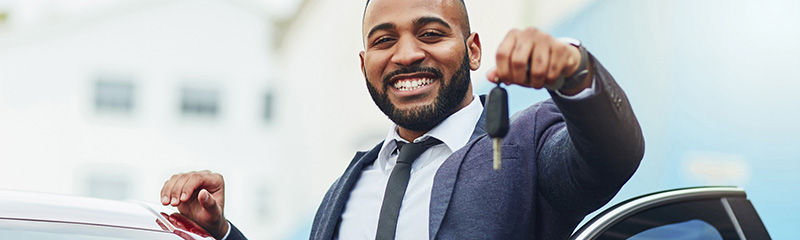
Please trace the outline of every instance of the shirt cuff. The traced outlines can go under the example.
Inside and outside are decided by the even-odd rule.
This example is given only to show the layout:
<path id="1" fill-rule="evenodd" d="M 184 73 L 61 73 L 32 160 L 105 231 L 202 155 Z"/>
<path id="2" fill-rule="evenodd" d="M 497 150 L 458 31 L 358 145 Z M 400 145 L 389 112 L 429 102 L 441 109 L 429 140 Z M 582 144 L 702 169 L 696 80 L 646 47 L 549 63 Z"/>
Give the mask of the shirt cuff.
<path id="1" fill-rule="evenodd" d="M 553 91 L 557 94 L 556 95 L 562 98 L 570 100 L 580 100 L 593 96 L 595 93 L 595 88 L 596 80 L 593 75 L 592 78 L 592 83 L 590 87 L 584 89 L 580 92 L 574 95 L 570 96 L 565 95 L 560 92 L 560 90 Z"/>
<path id="2" fill-rule="evenodd" d="M 231 229 L 232 227 L 230 223 L 231 222 L 226 221 L 226 222 L 228 225 L 228 229 L 226 233 L 220 240 L 226 240 L 230 233 L 231 233 Z"/>

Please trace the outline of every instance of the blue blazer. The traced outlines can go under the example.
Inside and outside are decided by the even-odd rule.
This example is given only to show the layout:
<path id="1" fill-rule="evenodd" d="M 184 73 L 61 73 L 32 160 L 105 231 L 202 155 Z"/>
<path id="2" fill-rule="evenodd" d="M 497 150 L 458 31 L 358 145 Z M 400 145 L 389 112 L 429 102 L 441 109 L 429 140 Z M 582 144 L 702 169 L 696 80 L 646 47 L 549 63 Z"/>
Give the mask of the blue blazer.
<path id="1" fill-rule="evenodd" d="M 492 143 L 485 131 L 485 116 L 481 116 L 468 143 L 448 157 L 435 175 L 430 205 L 429 239 L 566 239 L 585 216 L 608 202 L 635 171 L 644 153 L 644 142 L 641 130 L 625 94 L 605 69 L 590 54 L 590 59 L 595 81 L 595 94 L 583 100 L 569 100 L 552 93 L 552 99 L 538 103 L 513 116 L 509 133 L 502 143 L 503 167 L 498 171 L 492 170 Z M 340 219 L 350 192 L 360 176 L 362 169 L 375 161 L 382 144 L 378 144 L 370 151 L 357 153 L 343 174 L 332 186 L 323 199 L 313 223 L 310 239 L 331 239 L 335 237 Z M 416 231 L 413 229 L 398 229 L 398 231 Z"/>
<path id="2" fill-rule="evenodd" d="M 503 167 L 498 171 L 492 170 L 492 143 L 485 131 L 485 116 L 481 116 L 474 128 L 469 142 L 446 159 L 435 175 L 430 203 L 429 239 L 566 239 L 585 215 L 607 203 L 635 171 L 644 153 L 644 143 L 640 127 L 633 113 L 626 96 L 607 71 L 590 55 L 591 66 L 595 79 L 595 94 L 582 100 L 568 100 L 551 93 L 552 99 L 538 103 L 518 113 L 512 118 L 510 131 L 502 141 Z M 323 199 L 314 219 L 310 239 L 332 239 L 336 236 L 341 216 L 349 196 L 363 169 L 374 162 L 382 144 L 378 144 L 370 151 L 357 153 L 341 177 L 335 181 Z M 398 229 L 398 231 L 418 231 L 414 229 Z"/>

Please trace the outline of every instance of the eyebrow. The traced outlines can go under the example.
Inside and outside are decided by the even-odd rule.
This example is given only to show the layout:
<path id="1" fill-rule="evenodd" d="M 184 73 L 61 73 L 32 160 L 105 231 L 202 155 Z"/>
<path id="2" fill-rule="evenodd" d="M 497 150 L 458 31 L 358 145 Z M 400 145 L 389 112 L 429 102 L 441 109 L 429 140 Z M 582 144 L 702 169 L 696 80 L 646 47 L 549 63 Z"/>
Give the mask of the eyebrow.
<path id="1" fill-rule="evenodd" d="M 451 30 L 451 26 L 442 19 L 437 17 L 428 16 L 424 16 L 419 18 L 414 21 L 414 25 L 416 26 L 420 26 L 432 23 L 437 23 L 442 25 Z"/>
<path id="2" fill-rule="evenodd" d="M 380 24 L 372 28 L 367 35 L 367 39 L 368 39 L 377 31 L 396 28 L 394 24 L 390 23 L 382 23 L 384 24 Z"/>
<path id="3" fill-rule="evenodd" d="M 420 26 L 432 23 L 436 23 L 440 24 L 449 29 L 451 29 L 451 26 L 443 20 L 441 18 L 429 16 L 425 16 L 415 19 L 413 22 L 415 26 Z M 391 23 L 382 23 L 372 28 L 367 35 L 368 40 L 375 32 L 382 30 L 393 29 L 397 27 Z"/>

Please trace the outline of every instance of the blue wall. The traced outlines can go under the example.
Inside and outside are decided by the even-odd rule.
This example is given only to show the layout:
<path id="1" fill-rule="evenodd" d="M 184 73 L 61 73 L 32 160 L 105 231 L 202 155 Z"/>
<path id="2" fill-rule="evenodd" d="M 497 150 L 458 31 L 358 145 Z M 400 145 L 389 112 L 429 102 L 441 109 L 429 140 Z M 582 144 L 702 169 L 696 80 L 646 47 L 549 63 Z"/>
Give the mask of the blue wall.
<path id="1" fill-rule="evenodd" d="M 613 75 L 626 91 L 643 128 L 647 145 L 646 155 L 639 171 L 612 202 L 617 202 L 640 194 L 672 188 L 703 185 L 737 185 L 745 189 L 774 239 L 790 239 L 800 235 L 800 186 L 800 118 L 800 48 L 797 41 L 800 37 L 800 4 L 792 1 L 697 1 L 687 0 L 665 1 L 606 0 L 593 3 L 549 30 L 554 36 L 567 36 L 580 39 Z M 509 91 L 512 112 L 549 97 L 542 91 L 510 87 Z M 478 92 L 486 93 L 492 87 L 484 84 Z"/>

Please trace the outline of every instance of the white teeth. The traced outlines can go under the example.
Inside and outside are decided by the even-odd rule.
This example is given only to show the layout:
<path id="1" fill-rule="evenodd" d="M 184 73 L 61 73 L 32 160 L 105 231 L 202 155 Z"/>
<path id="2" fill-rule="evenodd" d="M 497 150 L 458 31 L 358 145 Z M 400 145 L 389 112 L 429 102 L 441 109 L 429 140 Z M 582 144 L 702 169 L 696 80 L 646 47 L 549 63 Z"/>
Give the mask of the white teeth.
<path id="1" fill-rule="evenodd" d="M 404 81 L 402 80 L 395 83 L 394 86 L 397 89 L 403 91 L 408 91 L 413 90 L 431 83 L 434 80 L 425 78 L 425 79 L 406 80 Z"/>

